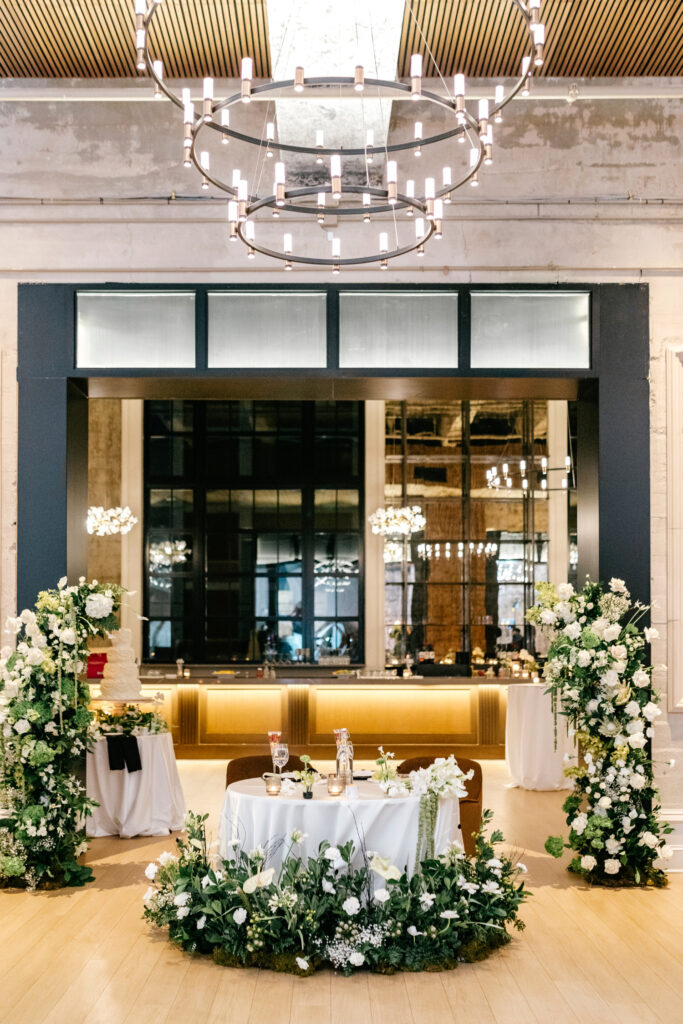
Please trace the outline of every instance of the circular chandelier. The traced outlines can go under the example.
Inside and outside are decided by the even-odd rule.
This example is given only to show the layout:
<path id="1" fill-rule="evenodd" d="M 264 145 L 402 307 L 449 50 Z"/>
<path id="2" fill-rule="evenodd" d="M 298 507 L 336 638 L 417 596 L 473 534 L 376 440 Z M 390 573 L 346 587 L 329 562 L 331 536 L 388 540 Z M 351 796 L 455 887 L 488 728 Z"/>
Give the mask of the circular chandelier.
<path id="1" fill-rule="evenodd" d="M 465 75 L 455 74 L 443 95 L 423 88 L 422 55 L 413 53 L 410 64 L 410 83 L 365 76 L 365 68 L 357 63 L 353 75 L 305 77 L 305 67 L 295 66 L 293 79 L 253 83 L 253 58 L 242 57 L 240 90 L 222 99 L 214 98 L 214 79 L 204 78 L 202 98 L 193 102 L 189 88 L 177 95 L 164 80 L 163 61 L 150 53 L 149 34 L 162 0 L 135 0 L 137 69 L 148 73 L 154 82 L 156 97 L 166 97 L 184 113 L 183 163 L 200 171 L 204 190 L 213 185 L 228 197 L 229 240 L 243 242 L 251 259 L 258 253 L 283 262 L 285 271 L 297 264 L 329 267 L 338 274 L 342 267 L 376 263 L 386 270 L 389 261 L 414 251 L 421 257 L 426 242 L 443 237 L 444 206 L 467 181 L 476 186 L 481 166 L 492 164 L 493 124 L 501 122 L 503 108 L 520 93 L 527 94 L 532 73 L 544 63 L 545 27 L 540 19 L 541 0 L 502 0 L 520 13 L 528 34 L 527 52 L 522 60 L 520 76 L 510 88 L 496 84 L 492 97 L 477 100 L 476 116 L 467 97 Z M 331 92 L 361 101 L 366 97 L 423 101 L 446 115 L 445 130 L 425 135 L 422 121 L 414 120 L 412 139 L 375 146 L 374 131 L 367 127 L 355 146 L 328 145 L 320 127 L 308 142 L 295 143 L 278 140 L 274 121 L 265 120 L 259 134 L 238 130 L 231 122 L 231 112 L 255 99 L 310 98 L 331 99 Z M 324 224 L 326 213 L 351 224 L 369 223 L 374 216 L 391 218 L 372 245 L 364 235 L 359 254 L 343 254 L 340 236 L 332 234 L 329 256 L 311 255 L 310 246 L 291 231 L 283 232 L 282 246 L 267 245 L 256 239 L 257 214 L 270 210 L 274 218 L 282 212 L 300 215 L 309 223 Z M 431 146 L 452 141 L 469 144 L 461 151 L 469 154 L 460 173 L 444 165 L 440 182 L 428 175 L 421 184 L 398 161 L 408 153 L 418 157 Z M 228 180 L 213 170 L 209 150 L 202 147 L 213 131 L 223 144 L 235 139 L 256 151 L 257 170 L 251 183 L 233 166 Z M 330 172 L 322 183 L 292 187 L 286 164 L 287 155 L 307 157 Z M 364 167 L 364 183 L 356 184 L 344 177 L 344 162 L 359 159 Z M 374 184 L 369 171 L 383 161 L 382 185 Z M 406 234 L 402 218 L 409 218 L 414 228 Z"/>
<path id="2" fill-rule="evenodd" d="M 406 537 L 422 531 L 426 524 L 426 519 L 419 505 L 399 507 L 394 506 L 380 507 L 368 517 L 368 521 L 374 534 L 386 537 Z"/>
<path id="3" fill-rule="evenodd" d="M 128 533 L 138 521 L 128 506 L 105 509 L 101 506 L 92 506 L 87 509 L 86 529 L 89 534 L 99 536 L 108 536 Z"/>

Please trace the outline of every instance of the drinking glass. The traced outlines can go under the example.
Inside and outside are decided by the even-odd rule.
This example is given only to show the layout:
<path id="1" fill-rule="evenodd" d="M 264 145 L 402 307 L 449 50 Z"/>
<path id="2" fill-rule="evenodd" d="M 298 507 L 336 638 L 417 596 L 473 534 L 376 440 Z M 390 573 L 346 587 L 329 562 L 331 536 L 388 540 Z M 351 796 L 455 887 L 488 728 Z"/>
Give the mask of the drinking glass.
<path id="1" fill-rule="evenodd" d="M 280 775 L 283 767 L 287 764 L 289 758 L 289 752 L 287 744 L 279 743 L 273 747 L 272 756 L 274 771 L 276 768 Z"/>

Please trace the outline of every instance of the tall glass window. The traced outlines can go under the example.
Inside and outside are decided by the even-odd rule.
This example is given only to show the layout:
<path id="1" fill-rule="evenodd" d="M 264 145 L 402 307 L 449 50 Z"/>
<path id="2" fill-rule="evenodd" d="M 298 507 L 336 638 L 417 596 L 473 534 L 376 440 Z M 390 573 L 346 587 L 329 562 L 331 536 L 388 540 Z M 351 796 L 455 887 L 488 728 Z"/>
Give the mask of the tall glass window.
<path id="1" fill-rule="evenodd" d="M 166 663 L 182 656 L 187 661 L 216 663 L 317 661 L 332 657 L 359 661 L 362 655 L 362 409 L 361 403 L 237 401 L 187 402 L 146 402 L 145 416 L 146 550 L 146 657 Z"/>

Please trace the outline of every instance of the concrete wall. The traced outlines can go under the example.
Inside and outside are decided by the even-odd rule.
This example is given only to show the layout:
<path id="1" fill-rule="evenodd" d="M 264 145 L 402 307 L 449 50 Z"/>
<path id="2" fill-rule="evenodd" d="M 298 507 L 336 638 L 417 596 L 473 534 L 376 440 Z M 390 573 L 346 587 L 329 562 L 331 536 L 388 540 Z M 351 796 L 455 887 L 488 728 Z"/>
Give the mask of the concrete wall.
<path id="1" fill-rule="evenodd" d="M 575 103 L 530 99 L 517 104 L 496 132 L 495 162 L 476 191 L 468 186 L 447 211 L 444 241 L 432 243 L 423 262 L 409 256 L 382 275 L 377 269 L 344 273 L 344 281 L 418 282 L 648 282 L 651 296 L 652 476 L 652 590 L 656 603 L 652 617 L 661 634 L 653 650 L 656 663 L 665 663 L 670 654 L 668 708 L 656 727 L 655 750 L 664 808 L 675 826 L 676 866 L 683 866 L 683 664 L 678 652 L 681 621 L 678 594 L 671 586 L 682 570 L 673 540 L 683 528 L 683 489 L 676 484 L 683 472 L 668 430 L 679 389 L 668 353 L 683 350 L 683 199 L 679 199 L 683 116 L 679 99 L 659 96 L 662 86 L 638 87 L 642 98 L 632 100 L 633 83 L 622 83 L 624 98 Z M 282 281 L 282 271 L 260 259 L 248 264 L 241 247 L 226 244 L 226 208 L 222 202 L 187 203 L 169 196 L 199 195 L 197 179 L 178 164 L 180 125 L 165 105 L 14 102 L 7 88 L 0 92 L 0 125 L 5 139 L 21 138 L 17 161 L 0 172 L 0 195 L 26 199 L 23 203 L 0 201 L 0 348 L 1 352 L 0 449 L 0 617 L 13 612 L 16 499 L 16 287 L 17 281 Z M 287 281 L 327 280 L 327 272 L 294 271 Z M 667 690 L 667 674 L 658 669 L 657 684 Z M 397 111 L 391 130 L 400 132 L 402 114 Z M 314 248 L 326 244 L 322 234 L 313 240 Z M 673 756 L 679 762 L 672 770 L 664 763 Z M 624 552 L 624 576 L 628 578 L 628 552 Z M 57 196 L 63 205 L 44 203 Z M 439 156 L 432 173 L 444 162 Z"/>

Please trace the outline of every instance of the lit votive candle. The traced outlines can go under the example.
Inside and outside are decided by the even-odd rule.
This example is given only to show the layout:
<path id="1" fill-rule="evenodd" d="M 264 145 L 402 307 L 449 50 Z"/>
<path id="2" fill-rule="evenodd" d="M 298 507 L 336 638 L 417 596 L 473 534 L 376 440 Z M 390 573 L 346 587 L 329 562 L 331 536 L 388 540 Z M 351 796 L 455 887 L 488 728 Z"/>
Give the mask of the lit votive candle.
<path id="1" fill-rule="evenodd" d="M 345 787 L 345 783 L 342 777 L 335 775 L 328 775 L 328 794 L 332 796 L 339 796 L 343 794 Z"/>
<path id="2" fill-rule="evenodd" d="M 281 789 L 281 777 L 274 775 L 265 777 L 266 791 L 269 796 L 279 796 Z"/>

